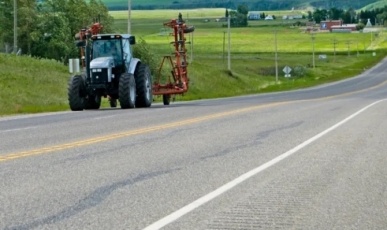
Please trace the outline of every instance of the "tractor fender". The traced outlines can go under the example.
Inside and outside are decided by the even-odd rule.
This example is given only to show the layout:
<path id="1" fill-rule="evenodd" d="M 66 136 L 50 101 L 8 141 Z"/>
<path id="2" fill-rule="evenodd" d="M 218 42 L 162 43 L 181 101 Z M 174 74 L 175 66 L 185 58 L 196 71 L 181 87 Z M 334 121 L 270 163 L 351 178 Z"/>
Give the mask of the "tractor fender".
<path id="1" fill-rule="evenodd" d="M 134 74 L 136 67 L 138 63 L 141 63 L 140 59 L 134 58 L 133 57 L 129 65 L 128 72 L 130 74 Z"/>

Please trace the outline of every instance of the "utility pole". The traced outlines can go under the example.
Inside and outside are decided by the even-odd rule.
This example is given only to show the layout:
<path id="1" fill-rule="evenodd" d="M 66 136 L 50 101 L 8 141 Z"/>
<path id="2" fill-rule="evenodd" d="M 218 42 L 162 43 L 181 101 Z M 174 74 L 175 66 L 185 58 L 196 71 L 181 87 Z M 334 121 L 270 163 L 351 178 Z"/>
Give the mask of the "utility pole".
<path id="1" fill-rule="evenodd" d="M 131 0 L 128 0 L 128 34 L 131 34 Z"/>
<path id="2" fill-rule="evenodd" d="M 315 69 L 315 43 L 314 45 L 315 41 L 315 35 L 316 34 L 312 33 L 312 45 L 313 59 L 313 69 Z"/>
<path id="3" fill-rule="evenodd" d="M 225 61 L 225 45 L 226 31 L 224 31 L 223 34 L 223 65 Z"/>
<path id="4" fill-rule="evenodd" d="M 191 50 L 190 48 L 191 53 L 190 58 L 190 63 L 192 63 L 194 58 L 193 48 L 194 46 L 194 32 L 192 32 L 191 34 L 190 32 L 191 39 L 191 43 L 190 41 L 191 45 Z"/>
<path id="5" fill-rule="evenodd" d="M 231 71 L 231 42 L 230 27 L 230 16 L 228 16 L 228 71 Z"/>
<path id="6" fill-rule="evenodd" d="M 14 0 L 14 47 L 13 51 L 16 55 L 18 46 L 17 43 L 17 0 Z"/>
<path id="7" fill-rule="evenodd" d="M 334 55 L 334 62 L 336 59 L 336 47 L 337 41 L 334 37 L 333 41 Z"/>
<path id="8" fill-rule="evenodd" d="M 350 46 L 351 42 L 349 41 L 345 42 L 347 43 L 347 46 L 348 56 L 350 56 Z"/>
<path id="9" fill-rule="evenodd" d="M 276 29 L 274 34 L 275 38 L 274 40 L 275 42 L 275 68 L 276 78 L 276 82 L 278 82 L 278 57 L 277 42 L 277 31 Z"/>

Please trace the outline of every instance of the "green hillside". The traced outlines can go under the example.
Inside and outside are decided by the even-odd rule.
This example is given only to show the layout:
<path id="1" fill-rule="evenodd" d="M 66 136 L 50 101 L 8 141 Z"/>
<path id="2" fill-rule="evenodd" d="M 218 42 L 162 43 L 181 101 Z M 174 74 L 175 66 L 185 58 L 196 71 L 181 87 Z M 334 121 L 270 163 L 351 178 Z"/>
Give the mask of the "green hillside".
<path id="1" fill-rule="evenodd" d="M 224 0 L 131 0 L 133 9 L 176 9 L 199 8 L 235 8 L 241 4 L 245 4 L 252 10 L 288 10 L 294 7 L 299 9 L 314 8 L 339 8 L 346 9 L 350 8 L 359 9 L 379 1 L 384 2 L 384 0 L 359 0 L 355 1 L 343 0 L 339 1 L 331 0 L 264 0 L 261 1 L 253 0 L 226 1 Z M 128 6 L 128 0 L 102 0 L 109 8 L 111 10 L 125 10 Z"/>
<path id="2" fill-rule="evenodd" d="M 387 0 L 382 0 L 378 1 L 374 3 L 372 3 L 363 7 L 361 10 L 373 10 L 379 8 L 385 8 L 383 7 L 387 6 Z"/>

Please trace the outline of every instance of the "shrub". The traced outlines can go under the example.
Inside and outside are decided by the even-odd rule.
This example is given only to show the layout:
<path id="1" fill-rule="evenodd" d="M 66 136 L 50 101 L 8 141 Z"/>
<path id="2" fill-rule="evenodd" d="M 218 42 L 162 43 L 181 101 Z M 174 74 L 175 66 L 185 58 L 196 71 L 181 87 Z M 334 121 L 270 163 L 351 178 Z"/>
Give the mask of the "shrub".
<path id="1" fill-rule="evenodd" d="M 157 73 L 159 65 L 160 60 L 159 59 L 151 49 L 144 39 L 140 38 L 136 45 L 134 47 L 133 52 L 133 56 L 140 59 L 142 63 L 148 64 L 151 70 L 153 76 L 154 75 Z"/>

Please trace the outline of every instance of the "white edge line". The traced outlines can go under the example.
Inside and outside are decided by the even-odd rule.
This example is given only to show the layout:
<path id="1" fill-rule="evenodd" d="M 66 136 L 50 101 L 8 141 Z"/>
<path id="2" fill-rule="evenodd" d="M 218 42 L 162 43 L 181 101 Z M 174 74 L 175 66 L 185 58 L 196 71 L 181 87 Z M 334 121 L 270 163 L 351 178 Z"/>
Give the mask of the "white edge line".
<path id="1" fill-rule="evenodd" d="M 27 127 L 14 129 L 2 130 L 0 130 L 0 133 L 12 132 L 17 131 L 23 131 L 25 130 L 37 128 L 39 126 L 30 126 L 32 127 Z"/>
<path id="2" fill-rule="evenodd" d="M 213 191 L 176 211 L 146 227 L 142 230 L 156 230 L 161 228 L 175 221 L 184 215 L 190 212 L 204 204 L 219 196 L 229 190 L 248 179 L 268 168 L 278 163 L 283 160 L 327 134 L 355 117 L 366 110 L 375 105 L 381 102 L 387 100 L 385 99 L 374 102 L 346 118 L 338 123 L 307 140 L 295 147 L 273 159 L 254 169 L 246 173 L 227 183 Z"/>
<path id="3" fill-rule="evenodd" d="M 49 116 L 65 114 L 72 113 L 71 111 L 62 111 L 60 112 L 48 112 L 44 113 L 28 114 L 22 114 L 8 115 L 0 116 L 0 121 L 7 121 L 23 119 L 33 118 L 38 117 L 38 118 L 42 117 L 46 117 Z"/>

